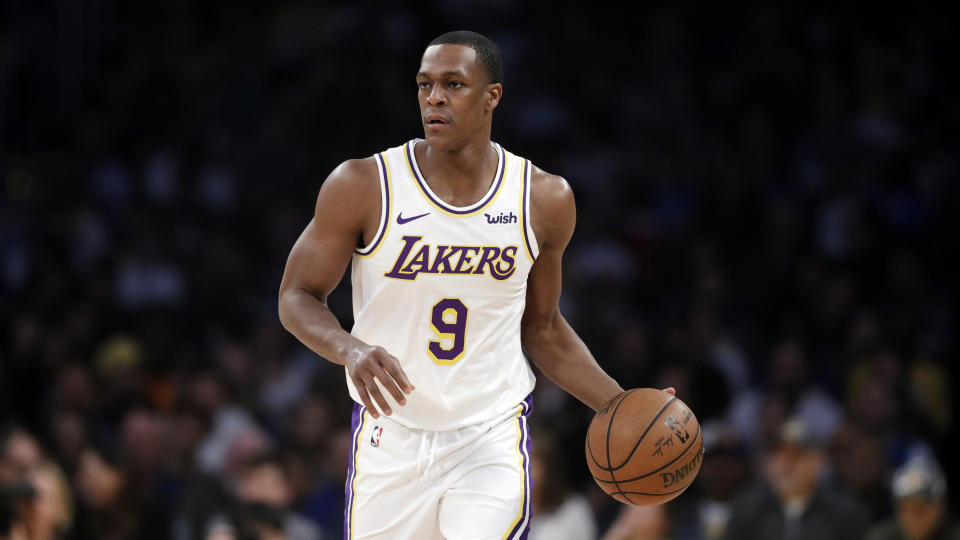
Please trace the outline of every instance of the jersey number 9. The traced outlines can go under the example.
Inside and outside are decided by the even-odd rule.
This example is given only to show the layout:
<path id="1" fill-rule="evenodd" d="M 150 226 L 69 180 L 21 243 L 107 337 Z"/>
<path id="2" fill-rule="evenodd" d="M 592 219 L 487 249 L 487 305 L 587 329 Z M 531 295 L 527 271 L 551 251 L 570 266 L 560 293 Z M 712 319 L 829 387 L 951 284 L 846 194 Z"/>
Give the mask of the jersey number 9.
<path id="1" fill-rule="evenodd" d="M 437 364 L 446 365 L 453 365 L 462 358 L 465 348 L 465 336 L 468 314 L 468 309 L 459 298 L 443 298 L 432 307 L 431 322 L 431 329 L 440 340 L 452 342 L 448 348 L 444 348 L 444 341 L 430 340 L 427 349 L 428 353 Z"/>

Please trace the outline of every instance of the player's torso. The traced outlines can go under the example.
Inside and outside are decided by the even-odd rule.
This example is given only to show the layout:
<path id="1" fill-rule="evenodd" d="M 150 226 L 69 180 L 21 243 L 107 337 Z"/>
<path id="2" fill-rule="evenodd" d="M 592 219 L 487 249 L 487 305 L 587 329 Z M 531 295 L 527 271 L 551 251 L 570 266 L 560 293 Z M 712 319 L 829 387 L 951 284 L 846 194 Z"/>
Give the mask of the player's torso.
<path id="1" fill-rule="evenodd" d="M 416 140 L 376 155 L 381 175 L 381 227 L 372 243 L 354 255 L 352 273 L 355 324 L 352 333 L 369 344 L 379 345 L 398 358 L 416 389 L 403 407 L 394 407 L 393 419 L 412 428 L 441 430 L 482 422 L 516 406 L 533 388 L 534 378 L 520 348 L 520 323 L 526 299 L 526 279 L 538 250 L 529 221 L 529 163 L 494 144 L 500 158 L 490 190 L 476 203 L 467 207 L 452 207 L 433 194 L 418 168 L 413 150 Z M 348 377 L 351 395 L 356 399 L 356 391 Z"/>

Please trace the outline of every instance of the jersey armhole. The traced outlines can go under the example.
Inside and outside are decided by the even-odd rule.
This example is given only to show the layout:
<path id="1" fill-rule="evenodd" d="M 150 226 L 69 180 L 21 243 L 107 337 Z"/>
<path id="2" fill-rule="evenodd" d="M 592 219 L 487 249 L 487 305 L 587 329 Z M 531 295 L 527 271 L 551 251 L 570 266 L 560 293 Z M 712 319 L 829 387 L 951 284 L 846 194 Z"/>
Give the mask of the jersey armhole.
<path id="1" fill-rule="evenodd" d="M 384 158 L 383 153 L 379 153 L 375 156 L 377 165 L 381 198 L 381 214 L 377 232 L 370 244 L 361 248 L 354 250 L 356 255 L 362 257 L 368 257 L 373 255 L 377 250 L 386 236 L 389 228 L 390 218 L 390 207 L 391 199 L 390 194 L 391 182 L 389 168 Z"/>
<path id="2" fill-rule="evenodd" d="M 526 159 L 524 161 L 522 199 L 521 210 L 522 216 L 521 223 L 526 251 L 531 261 L 531 263 L 535 261 L 539 253 L 539 248 L 532 227 L 530 208 L 532 169 L 532 165 L 530 161 Z"/>

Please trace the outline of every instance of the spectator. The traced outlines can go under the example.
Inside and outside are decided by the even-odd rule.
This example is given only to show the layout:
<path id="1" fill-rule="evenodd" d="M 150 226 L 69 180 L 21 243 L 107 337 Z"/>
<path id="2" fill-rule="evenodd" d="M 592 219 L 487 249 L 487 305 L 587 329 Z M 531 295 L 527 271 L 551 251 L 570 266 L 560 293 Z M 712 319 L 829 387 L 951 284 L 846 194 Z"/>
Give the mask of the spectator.
<path id="1" fill-rule="evenodd" d="M 70 490 L 58 466 L 48 461 L 39 442 L 32 434 L 16 425 L 5 429 L 0 436 L 0 537 L 8 533 L 11 539 L 34 540 L 57 540 L 65 537 L 72 519 L 72 506 Z"/>
<path id="2" fill-rule="evenodd" d="M 731 540 L 762 540 L 775 538 L 787 540 L 844 540 L 862 537 L 866 526 L 864 513 L 856 501 L 829 488 L 822 479 L 826 463 L 824 443 L 801 419 L 793 418 L 783 424 L 779 433 L 779 438 L 764 460 L 764 481 L 740 496 L 734 504 L 724 538 Z"/>
<path id="3" fill-rule="evenodd" d="M 830 443 L 829 453 L 830 459 L 831 479 L 836 482 L 837 486 L 856 496 L 866 511 L 870 522 L 889 515 L 891 510 L 887 485 L 889 473 L 882 439 L 851 421 L 846 421 L 835 433 Z"/>
<path id="4" fill-rule="evenodd" d="M 644 506 L 638 506 L 622 505 L 620 513 L 607 532 L 601 540 L 666 540 L 668 532 L 671 527 L 671 522 L 666 505 Z"/>
<path id="5" fill-rule="evenodd" d="M 947 508 L 946 495 L 946 482 L 938 464 L 926 458 L 913 458 L 894 472 L 892 484 L 892 491 L 896 507 L 896 518 L 873 527 L 867 540 L 960 540 L 960 527 L 950 519 Z"/>
<path id="6" fill-rule="evenodd" d="M 294 499 L 293 488 L 280 460 L 272 455 L 265 455 L 253 459 L 242 465 L 233 482 L 233 491 L 236 501 L 236 508 L 230 520 L 226 521 L 224 515 L 214 516 L 207 536 L 221 534 L 225 523 L 241 537 L 247 534 L 265 538 L 283 538 L 289 540 L 318 540 L 322 537 L 316 525 L 290 509 Z"/>
<path id="7" fill-rule="evenodd" d="M 529 536 L 530 540 L 594 540 L 597 534 L 594 520 L 589 504 L 584 496 L 570 491 L 566 471 L 557 455 L 561 450 L 554 443 L 548 432 L 541 430 L 533 440 L 531 471 L 533 490 L 531 499 L 532 515 Z"/>
<path id="8" fill-rule="evenodd" d="M 342 534 L 342 524 L 344 512 L 344 493 L 345 473 L 352 445 L 352 437 L 348 430 L 335 430 L 332 423 L 329 398 L 313 392 L 300 402 L 290 423 L 288 436 L 289 444 L 282 450 L 282 458 L 295 495 L 295 509 L 320 526 L 325 536 L 334 537 Z"/>
<path id="9" fill-rule="evenodd" d="M 132 540 L 169 539 L 169 531 L 163 509 L 146 504 L 137 496 L 123 457 L 107 445 L 99 447 L 89 447 L 81 454 L 75 480 L 81 504 L 78 527 L 81 537 L 108 540 Z"/>
<path id="10" fill-rule="evenodd" d="M 800 343 L 794 339 L 783 339 L 775 346 L 767 375 L 769 384 L 766 388 L 742 392 L 730 408 L 730 422 L 738 430 L 740 438 L 756 449 L 764 443 L 762 437 L 769 434 L 764 431 L 755 429 L 757 425 L 766 425 L 774 402 L 786 417 L 802 417 L 808 428 L 815 431 L 818 438 L 829 438 L 841 419 L 841 409 L 831 396 L 810 379 L 810 362 Z M 771 427 L 776 428 L 784 418 L 779 418 Z"/>
<path id="11" fill-rule="evenodd" d="M 28 480 L 34 491 L 34 496 L 27 507 L 24 518 L 24 524 L 30 540 L 60 540 L 68 538 L 73 518 L 72 498 L 69 485 L 60 469 L 54 463 L 46 462 L 33 468 L 28 474 Z"/>
<path id="12" fill-rule="evenodd" d="M 30 485 L 22 483 L 16 483 L 0 482 L 0 539 L 23 540 L 28 540 L 29 534 L 27 527 L 27 518 L 28 510 L 35 493 Z"/>
<path id="13" fill-rule="evenodd" d="M 700 471 L 695 483 L 683 496 L 670 503 L 676 517 L 670 537 L 680 540 L 716 540 L 722 538 L 730 518 L 734 497 L 749 483 L 751 476 L 751 464 L 747 453 L 734 430 L 722 423 L 704 423 L 702 427 L 704 455 Z"/>

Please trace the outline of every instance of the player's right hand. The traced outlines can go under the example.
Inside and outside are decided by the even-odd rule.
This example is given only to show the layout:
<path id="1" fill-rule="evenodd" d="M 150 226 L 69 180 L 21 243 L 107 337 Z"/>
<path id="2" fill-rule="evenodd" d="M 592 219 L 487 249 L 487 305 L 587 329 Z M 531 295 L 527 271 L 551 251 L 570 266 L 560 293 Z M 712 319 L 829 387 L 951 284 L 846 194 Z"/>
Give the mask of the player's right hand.
<path id="1" fill-rule="evenodd" d="M 393 413 L 379 388 L 376 381 L 387 390 L 398 404 L 402 405 L 406 403 L 405 394 L 411 393 L 415 389 L 400 366 L 399 360 L 379 346 L 364 345 L 353 350 L 346 358 L 344 364 L 357 390 L 362 403 L 374 418 L 379 418 L 379 410 L 388 416 Z M 376 401 L 377 407 L 373 406 Z"/>

